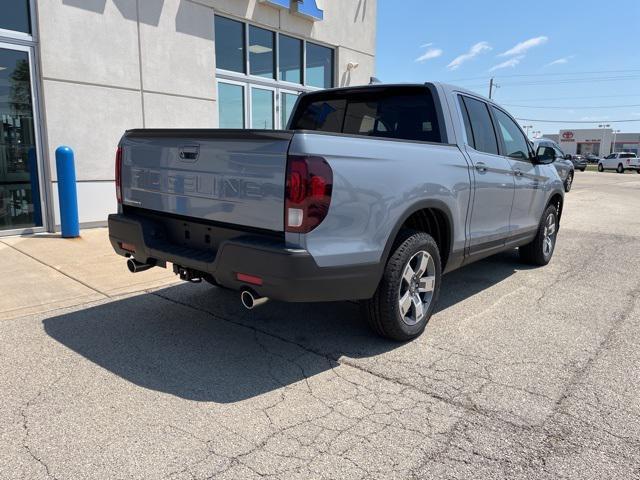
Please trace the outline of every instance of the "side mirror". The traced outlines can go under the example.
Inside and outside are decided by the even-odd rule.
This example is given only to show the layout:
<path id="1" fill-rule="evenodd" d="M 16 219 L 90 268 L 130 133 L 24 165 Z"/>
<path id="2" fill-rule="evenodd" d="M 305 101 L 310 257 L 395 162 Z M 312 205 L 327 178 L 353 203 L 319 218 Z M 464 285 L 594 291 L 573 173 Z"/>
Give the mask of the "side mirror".
<path id="1" fill-rule="evenodd" d="M 536 152 L 536 163 L 541 164 L 547 164 L 552 163 L 555 159 L 555 150 L 551 147 L 543 146 L 539 146 Z"/>
<path id="2" fill-rule="evenodd" d="M 565 160 L 572 160 L 572 155 L 570 154 L 565 154 L 564 157 Z"/>

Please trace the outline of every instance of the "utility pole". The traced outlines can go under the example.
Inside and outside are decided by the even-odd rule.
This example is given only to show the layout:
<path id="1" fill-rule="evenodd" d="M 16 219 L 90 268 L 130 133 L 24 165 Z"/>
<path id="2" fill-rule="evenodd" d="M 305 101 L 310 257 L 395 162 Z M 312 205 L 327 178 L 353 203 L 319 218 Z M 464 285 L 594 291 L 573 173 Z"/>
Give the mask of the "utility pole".
<path id="1" fill-rule="evenodd" d="M 490 79 L 489 90 L 489 99 L 492 99 L 493 91 L 495 89 L 499 88 L 499 86 L 496 82 L 495 84 L 494 78 L 492 78 Z"/>

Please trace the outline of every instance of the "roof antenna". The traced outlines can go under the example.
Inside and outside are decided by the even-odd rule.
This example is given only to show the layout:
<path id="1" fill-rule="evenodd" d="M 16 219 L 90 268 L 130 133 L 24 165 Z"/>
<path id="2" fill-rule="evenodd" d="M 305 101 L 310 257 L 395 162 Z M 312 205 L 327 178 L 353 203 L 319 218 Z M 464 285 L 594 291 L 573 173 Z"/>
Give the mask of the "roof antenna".
<path id="1" fill-rule="evenodd" d="M 376 77 L 371 76 L 370 79 L 369 85 L 377 84 L 381 84 L 383 82 Z"/>

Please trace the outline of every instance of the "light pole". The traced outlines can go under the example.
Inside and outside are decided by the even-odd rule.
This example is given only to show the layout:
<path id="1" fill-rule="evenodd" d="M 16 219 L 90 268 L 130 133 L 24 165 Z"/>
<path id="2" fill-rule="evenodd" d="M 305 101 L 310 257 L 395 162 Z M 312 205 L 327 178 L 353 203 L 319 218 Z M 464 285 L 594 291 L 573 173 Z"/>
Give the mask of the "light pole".
<path id="1" fill-rule="evenodd" d="M 534 139 L 540 138 L 541 134 L 541 132 L 540 130 L 536 130 L 532 132 L 532 134 Z"/>
<path id="2" fill-rule="evenodd" d="M 604 137 L 604 131 L 606 128 L 610 128 L 610 124 L 601 124 L 600 123 L 599 128 L 603 129 L 602 136 L 601 141 L 600 139 L 600 144 L 599 148 L 598 155 L 600 155 L 600 148 L 602 145 Z M 611 151 L 610 152 L 611 154 Z"/>
<path id="3" fill-rule="evenodd" d="M 533 128 L 533 126 L 531 125 L 525 125 L 521 126 L 526 130 L 526 136 L 529 137 L 529 129 Z"/>

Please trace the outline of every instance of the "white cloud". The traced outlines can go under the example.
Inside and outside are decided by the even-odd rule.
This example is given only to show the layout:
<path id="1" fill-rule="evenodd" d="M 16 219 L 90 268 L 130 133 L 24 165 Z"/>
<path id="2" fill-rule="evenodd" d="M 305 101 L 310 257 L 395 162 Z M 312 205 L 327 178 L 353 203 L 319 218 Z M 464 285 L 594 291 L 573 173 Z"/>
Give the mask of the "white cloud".
<path id="1" fill-rule="evenodd" d="M 545 65 L 545 67 L 549 67 L 550 66 L 566 64 L 573 58 L 574 58 L 574 55 L 570 55 L 572 56 L 563 57 L 555 60 Z"/>
<path id="2" fill-rule="evenodd" d="M 492 48 L 487 41 L 482 41 L 472 46 L 468 52 L 457 57 L 451 62 L 446 66 L 450 70 L 455 70 L 459 68 L 463 63 L 481 54 L 492 50 Z"/>
<path id="3" fill-rule="evenodd" d="M 540 36 L 538 37 L 532 38 L 525 41 L 519 43 L 510 49 L 500 54 L 499 56 L 506 56 L 521 55 L 530 49 L 544 44 L 548 41 L 548 37 L 544 36 Z"/>
<path id="4" fill-rule="evenodd" d="M 422 62 L 439 57 L 443 54 L 443 50 L 438 48 L 429 48 L 426 52 L 419 57 L 415 59 L 415 62 Z"/>
<path id="5" fill-rule="evenodd" d="M 430 42 L 432 43 L 427 43 L 420 46 L 420 48 L 425 48 L 430 47 L 434 45 L 434 43 Z"/>
<path id="6" fill-rule="evenodd" d="M 520 56 L 515 57 L 496 65 L 489 69 L 489 72 L 492 72 L 496 70 L 507 68 L 513 68 L 518 65 L 525 57 L 524 55 L 520 55 Z"/>

